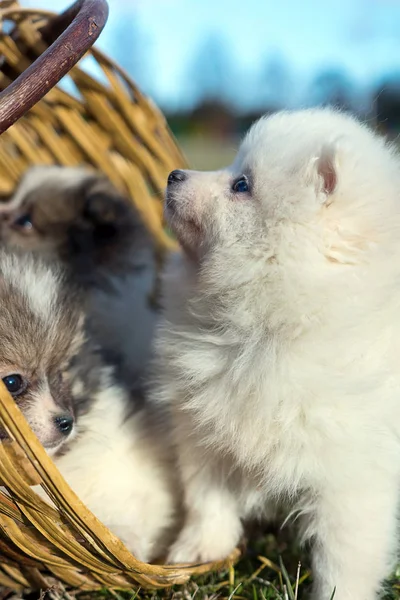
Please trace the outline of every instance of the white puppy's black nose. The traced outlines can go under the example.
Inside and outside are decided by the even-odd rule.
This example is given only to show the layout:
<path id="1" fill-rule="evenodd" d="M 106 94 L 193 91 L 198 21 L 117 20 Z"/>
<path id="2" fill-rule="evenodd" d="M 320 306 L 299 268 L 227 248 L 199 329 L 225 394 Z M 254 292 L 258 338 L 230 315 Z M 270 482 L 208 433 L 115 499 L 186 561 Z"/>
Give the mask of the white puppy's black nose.
<path id="1" fill-rule="evenodd" d="M 73 427 L 74 421 L 73 417 L 68 415 L 63 415 L 65 416 L 61 416 L 55 417 L 54 421 L 58 430 L 64 435 L 66 436 L 71 432 Z"/>
<path id="2" fill-rule="evenodd" d="M 186 174 L 184 171 L 180 170 L 174 170 L 169 174 L 168 179 L 168 185 L 179 183 L 183 182 L 186 178 Z"/>

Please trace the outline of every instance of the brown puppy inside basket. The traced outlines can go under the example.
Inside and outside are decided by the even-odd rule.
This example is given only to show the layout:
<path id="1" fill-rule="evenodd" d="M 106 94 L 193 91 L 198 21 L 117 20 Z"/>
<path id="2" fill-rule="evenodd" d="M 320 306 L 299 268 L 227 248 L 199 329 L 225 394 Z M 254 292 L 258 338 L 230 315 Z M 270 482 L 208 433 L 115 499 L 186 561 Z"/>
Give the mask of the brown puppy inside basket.
<path id="1" fill-rule="evenodd" d="M 52 452 L 58 469 L 83 502 L 142 560 L 147 562 L 162 554 L 174 528 L 177 498 L 168 434 L 167 417 L 148 403 L 140 392 L 141 380 L 147 360 L 155 314 L 149 297 L 154 287 L 155 266 L 153 245 L 133 208 L 121 198 L 105 178 L 82 169 L 50 167 L 28 169 L 12 198 L 2 208 L 0 233 L 3 246 L 25 250 L 25 254 L 40 255 L 48 272 L 48 284 L 35 276 L 36 261 L 32 259 L 31 278 L 37 280 L 35 289 L 42 304 L 48 306 L 46 319 L 56 327 L 56 315 L 87 309 L 89 324 L 82 322 L 79 336 L 87 339 L 72 353 L 68 369 L 70 411 L 68 415 L 70 426 Z M 57 389 L 51 397 L 40 389 L 29 396 L 30 384 L 18 397 L 19 405 L 42 443 L 49 450 L 45 437 L 35 426 L 33 415 L 49 413 L 51 421 L 58 418 L 54 407 L 60 395 Z M 61 290 L 55 302 L 46 302 L 47 284 Z M 55 279 L 52 275 L 54 268 L 68 272 L 69 279 Z M 47 351 L 56 356 L 64 355 L 57 345 L 58 336 Z M 62 378 L 62 365 L 57 363 L 52 368 L 52 378 Z M 33 334 L 24 345 L 28 348 L 37 348 Z M 122 347 L 122 359 L 115 356 L 118 346 Z M 25 364 L 23 356 L 19 363 L 19 370 L 24 371 Z M 128 364 L 133 364 L 133 370 L 128 372 Z"/>

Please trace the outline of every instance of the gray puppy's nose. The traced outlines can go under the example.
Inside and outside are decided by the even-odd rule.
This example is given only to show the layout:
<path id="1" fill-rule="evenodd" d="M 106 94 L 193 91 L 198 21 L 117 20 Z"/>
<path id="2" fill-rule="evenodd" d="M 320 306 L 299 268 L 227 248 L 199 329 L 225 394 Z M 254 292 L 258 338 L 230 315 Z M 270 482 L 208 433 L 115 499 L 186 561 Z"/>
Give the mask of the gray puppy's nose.
<path id="1" fill-rule="evenodd" d="M 186 178 L 186 174 L 184 171 L 180 170 L 174 170 L 169 174 L 168 179 L 168 185 L 173 184 L 179 183 L 183 182 Z"/>

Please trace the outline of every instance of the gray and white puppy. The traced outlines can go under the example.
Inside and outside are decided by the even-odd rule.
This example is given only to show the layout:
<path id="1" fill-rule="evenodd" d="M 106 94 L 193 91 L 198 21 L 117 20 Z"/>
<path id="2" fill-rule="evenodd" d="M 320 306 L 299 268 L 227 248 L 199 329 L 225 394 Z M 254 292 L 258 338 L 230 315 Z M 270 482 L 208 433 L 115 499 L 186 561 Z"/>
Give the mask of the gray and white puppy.
<path id="1" fill-rule="evenodd" d="M 48 264 L 27 253 L 11 253 L 7 250 L 0 250 L 0 376 L 39 439 L 53 459 L 64 477 L 81 499 L 130 549 L 140 560 L 149 561 L 161 554 L 175 516 L 175 488 L 163 418 L 147 404 L 137 403 L 113 375 L 112 369 L 104 365 L 98 349 L 86 335 L 80 288 L 67 278 L 62 268 L 53 261 Z M 0 435 L 3 439 L 7 436 L 3 430 Z"/>
<path id="2" fill-rule="evenodd" d="M 79 167 L 35 166 L 26 171 L 12 197 L 0 207 L 0 242 L 9 247 L 19 247 L 64 263 L 69 269 L 75 280 L 85 292 L 86 309 L 89 317 L 88 328 L 110 360 L 118 365 L 120 376 L 129 387 L 137 389 L 149 359 L 152 338 L 157 312 L 153 299 L 157 281 L 155 247 L 137 211 L 112 185 L 104 176 Z"/>

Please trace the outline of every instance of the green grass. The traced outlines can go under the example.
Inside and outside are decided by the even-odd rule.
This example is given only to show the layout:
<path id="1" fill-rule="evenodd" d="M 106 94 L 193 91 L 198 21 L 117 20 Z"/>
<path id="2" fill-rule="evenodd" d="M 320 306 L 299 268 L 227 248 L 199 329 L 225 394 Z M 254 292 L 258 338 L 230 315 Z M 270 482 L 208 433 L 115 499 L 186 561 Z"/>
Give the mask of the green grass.
<path id="1" fill-rule="evenodd" d="M 195 578 L 185 585 L 154 592 L 139 590 L 120 592 L 105 590 L 96 594 L 78 594 L 78 600 L 218 600 L 288 600 L 304 600 L 308 597 L 312 578 L 309 568 L 309 556 L 300 550 L 286 530 L 278 533 L 267 533 L 252 542 L 241 560 L 230 570 Z M 383 600 L 400 600 L 400 569 L 387 584 Z M 62 595 L 54 598 L 54 600 L 62 600 Z"/>

